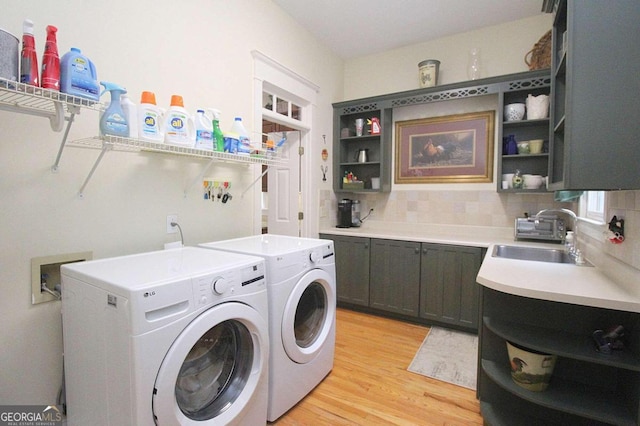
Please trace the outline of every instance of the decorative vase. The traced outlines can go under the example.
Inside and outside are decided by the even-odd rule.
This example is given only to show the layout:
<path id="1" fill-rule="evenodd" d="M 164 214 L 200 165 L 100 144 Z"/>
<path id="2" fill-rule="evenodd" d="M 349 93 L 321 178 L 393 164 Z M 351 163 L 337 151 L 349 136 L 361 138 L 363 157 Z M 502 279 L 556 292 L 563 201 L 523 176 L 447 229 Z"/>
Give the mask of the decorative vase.
<path id="1" fill-rule="evenodd" d="M 518 154 L 517 141 L 516 143 L 515 135 L 511 134 L 507 136 L 506 145 L 506 154 L 509 155 L 514 155 Z"/>
<path id="2" fill-rule="evenodd" d="M 474 48 L 469 51 L 468 66 L 467 70 L 468 72 L 468 78 L 471 80 L 475 80 L 481 78 L 481 70 L 480 51 L 478 48 Z"/>

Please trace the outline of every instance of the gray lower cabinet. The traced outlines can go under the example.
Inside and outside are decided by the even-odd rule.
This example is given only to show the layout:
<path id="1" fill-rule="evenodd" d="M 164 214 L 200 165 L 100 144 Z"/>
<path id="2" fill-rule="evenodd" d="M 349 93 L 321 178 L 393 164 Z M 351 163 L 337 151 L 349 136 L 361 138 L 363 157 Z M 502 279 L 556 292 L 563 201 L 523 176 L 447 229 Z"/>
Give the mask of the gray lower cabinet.
<path id="1" fill-rule="evenodd" d="M 478 396 L 485 425 L 640 425 L 640 315 L 636 313 L 528 298 L 481 287 L 481 308 L 482 322 L 479 329 L 478 376 Z M 543 392 L 534 392 L 517 385 L 511 378 L 511 363 L 505 342 L 511 342 L 531 352 L 558 355 L 547 389 Z M 606 329 L 621 324 L 625 331 L 625 348 L 609 354 L 598 352 L 591 336 L 596 329 Z"/>
<path id="2" fill-rule="evenodd" d="M 370 286 L 370 307 L 400 314 L 418 316 L 419 302 L 420 258 L 420 243 L 413 242 L 379 239 L 371 239 Z"/>
<path id="3" fill-rule="evenodd" d="M 336 254 L 337 294 L 338 303 L 363 306 L 379 313 L 398 314 L 405 318 L 431 324 L 436 323 L 476 331 L 478 327 L 478 295 L 479 289 L 476 278 L 485 252 L 484 248 L 449 245 L 321 234 L 321 238 L 333 240 Z"/>
<path id="4" fill-rule="evenodd" d="M 479 290 L 476 278 L 482 261 L 483 253 L 483 248 L 423 243 L 421 252 L 420 295 L 420 317 L 434 321 L 446 323 L 468 328 L 478 329 L 478 298 Z"/>
<path id="5" fill-rule="evenodd" d="M 370 282 L 369 276 L 370 254 L 370 238 L 348 237 L 321 234 L 319 238 L 329 239 L 334 241 L 334 246 L 336 261 L 337 301 L 339 302 L 365 306 L 369 306 Z"/>

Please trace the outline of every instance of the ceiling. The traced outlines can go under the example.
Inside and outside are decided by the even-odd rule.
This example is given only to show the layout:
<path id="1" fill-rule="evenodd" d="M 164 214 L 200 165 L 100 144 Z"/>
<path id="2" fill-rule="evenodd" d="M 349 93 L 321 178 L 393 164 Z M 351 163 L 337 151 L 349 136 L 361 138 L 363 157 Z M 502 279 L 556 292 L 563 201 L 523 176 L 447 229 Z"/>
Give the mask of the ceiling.
<path id="1" fill-rule="evenodd" d="M 541 14 L 543 0 L 272 0 L 343 59 L 359 57 L 409 45 L 533 16 Z"/>

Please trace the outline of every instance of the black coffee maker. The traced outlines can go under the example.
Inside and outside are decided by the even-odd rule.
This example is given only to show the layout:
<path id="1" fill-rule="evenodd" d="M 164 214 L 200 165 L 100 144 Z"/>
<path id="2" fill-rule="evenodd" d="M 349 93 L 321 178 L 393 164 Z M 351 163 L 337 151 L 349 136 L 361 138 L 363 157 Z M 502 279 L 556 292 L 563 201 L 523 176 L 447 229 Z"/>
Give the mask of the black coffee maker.
<path id="1" fill-rule="evenodd" d="M 352 226 L 352 200 L 348 199 L 341 199 L 338 204 L 338 221 L 337 228 L 348 228 Z"/>

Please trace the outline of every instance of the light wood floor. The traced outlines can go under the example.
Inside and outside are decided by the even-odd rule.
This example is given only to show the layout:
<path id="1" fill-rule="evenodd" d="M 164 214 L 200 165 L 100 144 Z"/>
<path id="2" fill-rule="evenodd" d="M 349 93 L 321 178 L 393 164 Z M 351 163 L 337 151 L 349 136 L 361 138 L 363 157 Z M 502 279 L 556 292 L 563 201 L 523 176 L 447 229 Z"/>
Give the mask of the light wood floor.
<path id="1" fill-rule="evenodd" d="M 338 308 L 337 319 L 335 360 L 333 370 L 315 390 L 272 425 L 278 426 L 299 425 L 412 425 L 482 425 L 483 423 L 474 391 L 406 371 L 427 333 L 428 327 L 378 317 Z"/>

